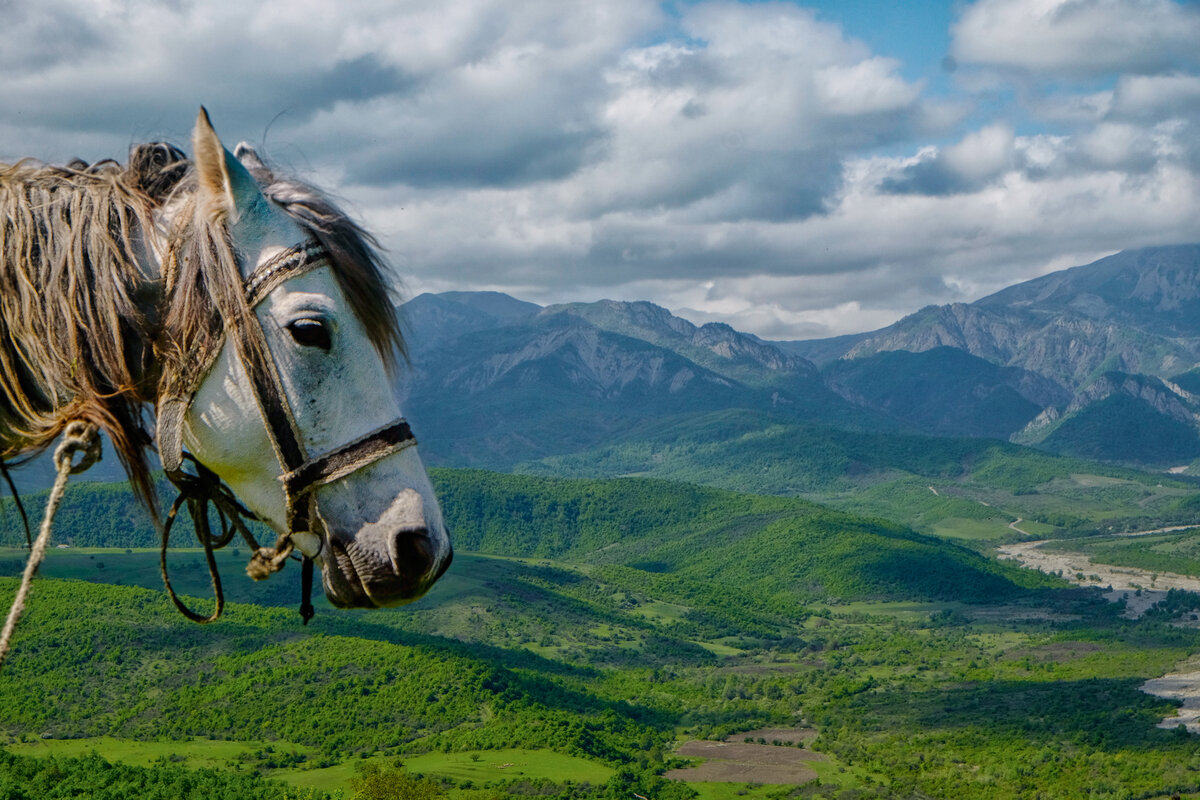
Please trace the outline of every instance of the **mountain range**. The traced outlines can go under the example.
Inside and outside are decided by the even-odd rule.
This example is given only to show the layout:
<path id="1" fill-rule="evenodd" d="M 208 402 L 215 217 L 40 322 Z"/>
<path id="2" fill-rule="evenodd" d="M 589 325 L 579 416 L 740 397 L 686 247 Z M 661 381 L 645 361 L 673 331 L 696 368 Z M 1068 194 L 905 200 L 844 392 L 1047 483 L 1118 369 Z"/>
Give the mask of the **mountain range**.
<path id="1" fill-rule="evenodd" d="M 766 341 L 721 323 L 693 324 L 652 303 L 610 301 L 541 306 L 495 292 L 423 293 L 401 306 L 409 359 L 397 386 L 429 464 L 543 472 L 569 456 L 576 467 L 590 458 L 616 465 L 612 447 L 680 440 L 711 446 L 726 441 L 744 451 L 749 429 L 801 425 L 804 429 L 787 435 L 811 449 L 842 452 L 844 432 L 999 439 L 1060 454 L 1150 469 L 1200 472 L 1200 407 L 1200 244 L 1133 250 L 1015 285 L 973 302 L 927 307 L 877 331 L 807 341 Z M 13 473 L 22 492 L 46 488 L 54 476 L 47 454 Z M 85 477 L 113 482 L 124 478 L 116 459 L 107 459 Z"/>
<path id="2" fill-rule="evenodd" d="M 553 456 L 583 452 L 646 430 L 731 409 L 750 410 L 780 424 L 801 423 L 850 430 L 1002 439 L 1063 454 L 1160 469 L 1186 467 L 1200 455 L 1200 317 L 1200 244 L 1129 251 L 1012 286 L 975 302 L 927 307 L 877 331 L 820 340 L 770 342 L 717 322 L 697 326 L 652 303 L 607 301 L 540 306 L 494 292 L 421 294 L 404 305 L 411 363 L 400 388 L 432 463 L 505 469 Z"/>

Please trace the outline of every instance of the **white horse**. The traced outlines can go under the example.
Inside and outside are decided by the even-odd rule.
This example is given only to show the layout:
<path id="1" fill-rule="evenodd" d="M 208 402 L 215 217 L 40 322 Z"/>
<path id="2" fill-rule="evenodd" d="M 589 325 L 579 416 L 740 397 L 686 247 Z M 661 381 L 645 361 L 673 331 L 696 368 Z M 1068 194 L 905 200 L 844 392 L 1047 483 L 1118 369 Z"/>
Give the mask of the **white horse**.
<path id="1" fill-rule="evenodd" d="M 402 342 L 372 239 L 312 188 L 274 177 L 249 146 L 239 145 L 236 156 L 224 148 L 202 108 L 194 130 L 192 162 L 165 145 L 146 145 L 126 167 L 0 167 L 0 201 L 8 205 L 0 239 L 0 455 L 9 458 L 43 448 L 73 417 L 91 420 L 110 435 L 136 486 L 146 481 L 141 407 L 155 405 L 158 450 L 167 474 L 186 487 L 197 471 L 218 476 L 251 512 L 280 534 L 275 569 L 294 546 L 321 568 L 328 600 L 340 607 L 389 607 L 419 598 L 449 566 L 452 551 L 442 514 L 393 390 L 393 361 Z M 54 302 L 66 272 L 86 270 L 87 295 Z M 69 208 L 38 220 L 32 208 Z M 183 465 L 189 457 L 198 464 L 190 473 Z M 83 240 L 84 258 L 72 256 Z M 118 199 L 95 200 L 104 191 Z"/>

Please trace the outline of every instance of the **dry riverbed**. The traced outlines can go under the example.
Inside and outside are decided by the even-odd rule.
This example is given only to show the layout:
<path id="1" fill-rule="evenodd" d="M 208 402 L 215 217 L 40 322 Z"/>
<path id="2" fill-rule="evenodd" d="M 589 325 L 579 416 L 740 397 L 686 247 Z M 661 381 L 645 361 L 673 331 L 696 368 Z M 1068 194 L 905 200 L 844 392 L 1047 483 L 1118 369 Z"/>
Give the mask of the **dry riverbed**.
<path id="1" fill-rule="evenodd" d="M 1085 554 L 1041 549 L 1047 539 L 1000 546 L 999 557 L 1018 561 L 1023 566 L 1051 574 L 1056 574 L 1081 586 L 1108 587 L 1107 598 L 1115 602 L 1122 599 L 1126 601 L 1125 615 L 1131 618 L 1138 618 L 1154 605 L 1164 599 L 1168 590 L 1177 589 L 1200 592 L 1200 578 L 1170 573 L 1155 573 L 1128 567 L 1117 567 L 1093 562 Z"/>
<path id="2" fill-rule="evenodd" d="M 1003 546 L 998 549 L 1001 557 L 1018 561 L 1023 566 L 1051 574 L 1056 574 L 1081 586 L 1108 587 L 1105 597 L 1113 601 L 1126 600 L 1124 615 L 1136 619 L 1165 597 L 1168 590 L 1179 589 L 1200 593 L 1200 578 L 1169 573 L 1155 573 L 1128 567 L 1116 567 L 1093 562 L 1084 554 L 1040 549 L 1046 539 Z M 1173 728 L 1183 723 L 1191 733 L 1200 733 L 1200 655 L 1181 665 L 1182 671 L 1149 680 L 1140 688 L 1153 696 L 1181 700 L 1183 704 L 1175 715 L 1160 722 L 1158 727 Z"/>

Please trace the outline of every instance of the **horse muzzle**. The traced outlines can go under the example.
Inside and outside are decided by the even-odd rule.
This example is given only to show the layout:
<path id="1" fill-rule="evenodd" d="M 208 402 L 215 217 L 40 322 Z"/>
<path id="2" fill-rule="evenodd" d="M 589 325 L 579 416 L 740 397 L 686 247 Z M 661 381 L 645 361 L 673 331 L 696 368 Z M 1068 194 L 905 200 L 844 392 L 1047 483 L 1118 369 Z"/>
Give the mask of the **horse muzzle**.
<path id="1" fill-rule="evenodd" d="M 427 524 L 421 495 L 413 489 L 404 489 L 377 520 L 366 524 L 351 534 L 332 529 L 326 529 L 324 557 L 322 561 L 323 583 L 327 597 L 333 605 L 344 608 L 378 608 L 404 604 L 422 597 L 451 564 L 452 552 L 448 537 L 440 525 L 432 531 Z"/>

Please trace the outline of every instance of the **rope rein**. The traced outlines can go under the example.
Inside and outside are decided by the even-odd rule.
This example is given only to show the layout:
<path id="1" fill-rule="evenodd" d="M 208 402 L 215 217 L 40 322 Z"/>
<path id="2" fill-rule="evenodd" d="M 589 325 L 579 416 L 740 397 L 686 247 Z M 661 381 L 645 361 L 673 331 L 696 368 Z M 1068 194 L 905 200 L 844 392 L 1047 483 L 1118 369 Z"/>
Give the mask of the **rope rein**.
<path id="1" fill-rule="evenodd" d="M 261 580 L 280 570 L 295 551 L 290 536 L 281 535 L 272 548 L 260 546 L 244 521 L 258 518 L 242 505 L 218 477 L 188 454 L 184 455 L 195 469 L 194 473 L 177 472 L 172 480 L 180 491 L 163 524 L 153 515 L 161 533 L 160 568 L 164 584 L 174 605 L 190 620 L 200 623 L 214 622 L 224 611 L 224 595 L 214 553 L 233 539 L 235 533 L 240 533 L 253 553 L 246 572 L 252 579 Z M 101 459 L 101 442 L 98 427 L 93 423 L 76 420 L 69 422 L 53 456 L 57 474 L 36 539 L 30 545 L 30 553 L 21 582 L 0 635 L 0 667 L 10 651 L 16 626 L 24 612 L 33 581 L 46 555 L 54 519 L 71 475 L 84 472 Z M 185 505 L 193 521 L 196 536 L 204 548 L 215 599 L 214 612 L 207 616 L 192 611 L 177 595 L 168 577 L 167 550 L 170 532 L 180 509 Z M 311 602 L 312 562 L 305 557 L 302 573 L 302 599 L 300 612 L 305 625 L 315 613 Z M 216 509 L 220 522 L 220 534 L 214 535 L 207 513 L 210 505 Z M 8 478 L 15 499 L 20 503 L 19 495 Z M 22 518 L 28 523 L 22 506 Z"/>
<path id="2" fill-rule="evenodd" d="M 33 542 L 21 582 L 0 635 L 0 665 L 4 662 L 10 650 L 12 637 L 16 626 L 24 610 L 33 579 L 43 560 L 49 543 L 53 519 L 63 495 L 70 475 L 83 472 L 99 461 L 101 454 L 101 442 L 97 426 L 92 423 L 75 420 L 67 424 L 62 440 L 53 455 L 57 475 L 49 497 L 37 539 Z M 78 463 L 72 463 L 76 453 L 83 453 Z"/>
<path id="3" fill-rule="evenodd" d="M 247 575 L 256 581 L 265 579 L 282 569 L 295 550 L 289 535 L 279 536 L 274 547 L 261 547 L 244 521 L 259 518 L 243 506 L 219 477 L 188 453 L 183 453 L 183 459 L 191 463 L 195 471 L 190 473 L 179 470 L 171 474 L 171 480 L 180 492 L 173 504 L 161 529 L 160 568 L 165 587 L 174 605 L 190 620 L 203 624 L 215 621 L 223 613 L 224 597 L 214 553 L 230 543 L 236 533 L 240 534 L 252 551 L 252 557 L 246 568 Z M 170 532 L 180 510 L 185 504 L 197 537 L 204 548 L 216 604 L 213 614 L 206 616 L 194 612 L 177 596 L 169 578 L 166 558 Z M 312 616 L 309 595 L 311 587 L 302 587 L 301 614 L 305 625 Z M 209 521 L 209 505 L 216 509 L 220 525 L 220 533 L 215 536 Z"/>

